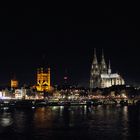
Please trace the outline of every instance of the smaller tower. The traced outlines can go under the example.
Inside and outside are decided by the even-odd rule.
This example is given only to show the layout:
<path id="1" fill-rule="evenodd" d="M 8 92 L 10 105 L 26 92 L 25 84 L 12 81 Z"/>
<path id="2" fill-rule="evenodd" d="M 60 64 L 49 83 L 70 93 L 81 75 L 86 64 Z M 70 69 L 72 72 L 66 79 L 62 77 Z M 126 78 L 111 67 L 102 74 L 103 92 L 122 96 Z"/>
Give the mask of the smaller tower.
<path id="1" fill-rule="evenodd" d="M 110 59 L 109 61 L 108 72 L 109 76 L 111 73 L 111 68 Z"/>
<path id="2" fill-rule="evenodd" d="M 18 81 L 14 79 L 12 79 L 11 82 L 11 88 L 18 88 Z"/>
<path id="3" fill-rule="evenodd" d="M 18 88 L 18 84 L 19 84 L 17 79 L 16 78 L 15 74 L 11 80 L 11 88 L 16 89 L 14 88 Z"/>

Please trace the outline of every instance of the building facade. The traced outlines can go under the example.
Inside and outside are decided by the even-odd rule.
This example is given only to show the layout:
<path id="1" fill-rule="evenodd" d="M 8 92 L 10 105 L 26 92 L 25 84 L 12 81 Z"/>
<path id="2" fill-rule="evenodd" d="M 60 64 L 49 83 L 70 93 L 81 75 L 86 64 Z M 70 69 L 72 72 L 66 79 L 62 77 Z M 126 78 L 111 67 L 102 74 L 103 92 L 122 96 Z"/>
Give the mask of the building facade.
<path id="1" fill-rule="evenodd" d="M 44 68 L 39 68 L 37 71 L 37 86 L 36 87 L 37 91 L 43 92 L 44 91 L 49 91 L 51 87 L 50 82 L 50 68 L 49 68 L 46 70 L 42 69 Z"/>
<path id="2" fill-rule="evenodd" d="M 94 49 L 94 55 L 92 64 L 91 68 L 90 81 L 90 89 L 97 88 L 97 87 L 100 88 L 105 88 L 110 87 L 114 85 L 124 85 L 125 83 L 124 79 L 117 73 L 113 73 L 111 72 L 111 68 L 110 61 L 108 67 L 107 66 L 105 60 L 103 50 L 102 52 L 101 61 L 99 64 L 98 62 L 96 54 L 96 49 Z"/>
<path id="3" fill-rule="evenodd" d="M 18 80 L 14 79 L 12 79 L 11 82 L 11 88 L 18 88 Z"/>

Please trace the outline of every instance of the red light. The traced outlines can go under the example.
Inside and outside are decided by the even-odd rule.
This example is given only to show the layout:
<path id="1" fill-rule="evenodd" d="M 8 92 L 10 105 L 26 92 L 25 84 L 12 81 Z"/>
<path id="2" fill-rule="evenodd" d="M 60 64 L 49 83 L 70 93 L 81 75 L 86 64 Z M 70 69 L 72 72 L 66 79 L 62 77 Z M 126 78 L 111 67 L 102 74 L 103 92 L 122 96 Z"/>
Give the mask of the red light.
<path id="1" fill-rule="evenodd" d="M 65 77 L 63 78 L 66 80 L 69 78 Z"/>

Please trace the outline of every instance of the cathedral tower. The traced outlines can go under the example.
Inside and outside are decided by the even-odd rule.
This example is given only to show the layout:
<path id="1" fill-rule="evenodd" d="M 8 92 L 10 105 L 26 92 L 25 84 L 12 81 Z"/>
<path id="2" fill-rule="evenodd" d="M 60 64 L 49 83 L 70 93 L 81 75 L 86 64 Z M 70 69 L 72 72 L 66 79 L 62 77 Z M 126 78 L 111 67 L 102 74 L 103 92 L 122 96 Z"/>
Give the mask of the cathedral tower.
<path id="1" fill-rule="evenodd" d="M 91 90 L 93 88 L 99 87 L 99 83 L 100 83 L 99 79 L 100 73 L 99 67 L 96 54 L 96 49 L 94 49 L 94 56 L 91 68 L 90 82 L 90 86 Z"/>
<path id="2" fill-rule="evenodd" d="M 108 74 L 111 74 L 111 68 L 110 59 L 109 61 L 108 72 Z"/>
<path id="3" fill-rule="evenodd" d="M 103 49 L 102 51 L 102 55 L 100 67 L 101 74 L 107 74 L 107 66 L 105 61 Z"/>

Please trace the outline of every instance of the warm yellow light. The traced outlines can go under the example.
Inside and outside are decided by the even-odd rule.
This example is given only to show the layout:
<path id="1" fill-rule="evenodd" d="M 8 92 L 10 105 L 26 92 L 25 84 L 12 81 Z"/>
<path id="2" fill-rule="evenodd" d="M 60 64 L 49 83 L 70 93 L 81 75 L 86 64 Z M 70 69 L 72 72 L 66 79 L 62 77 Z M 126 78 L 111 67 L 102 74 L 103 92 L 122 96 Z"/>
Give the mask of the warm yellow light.
<path id="1" fill-rule="evenodd" d="M 47 72 L 46 72 L 42 69 L 44 68 L 40 68 L 39 70 L 38 68 L 37 75 L 37 87 L 36 85 L 37 91 L 50 91 L 51 86 L 50 85 L 50 69 L 49 67 Z"/>
<path id="2" fill-rule="evenodd" d="M 11 80 L 11 88 L 17 88 L 18 86 L 18 81 L 16 80 Z"/>

